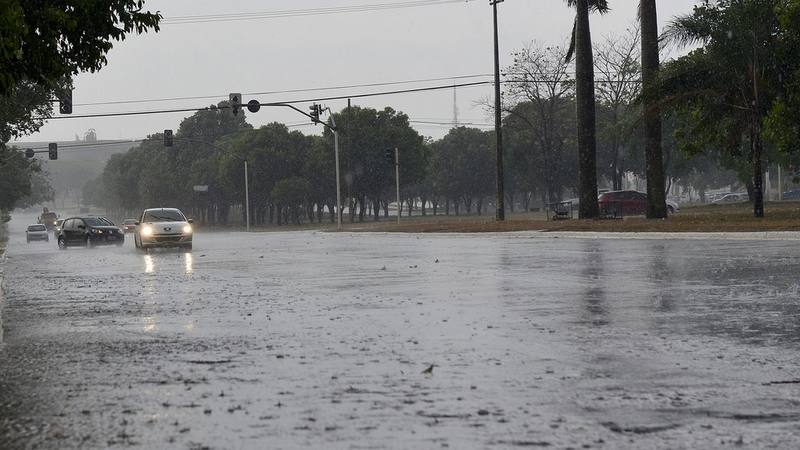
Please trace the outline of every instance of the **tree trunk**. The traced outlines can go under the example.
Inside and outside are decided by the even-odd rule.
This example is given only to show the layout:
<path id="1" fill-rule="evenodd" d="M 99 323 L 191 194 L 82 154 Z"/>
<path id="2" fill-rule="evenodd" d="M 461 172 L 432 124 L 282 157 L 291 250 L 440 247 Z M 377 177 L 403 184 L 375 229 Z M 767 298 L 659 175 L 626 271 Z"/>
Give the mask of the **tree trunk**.
<path id="1" fill-rule="evenodd" d="M 643 116 L 648 204 L 646 214 L 649 219 L 667 218 L 664 165 L 661 143 L 662 135 L 662 126 L 659 102 L 658 80 L 659 66 L 659 46 L 656 0 L 640 0 L 641 31 L 643 96 Z"/>
<path id="2" fill-rule="evenodd" d="M 580 204 L 579 217 L 583 219 L 595 218 L 599 216 L 597 197 L 596 131 L 593 56 L 590 29 L 588 0 L 576 0 L 577 13 L 575 27 L 576 94 L 577 118 L 577 135 L 579 159 L 579 190 Z"/>
<path id="3" fill-rule="evenodd" d="M 752 196 L 754 217 L 760 218 L 764 217 L 763 181 L 762 159 L 763 147 L 759 119 L 755 117 L 753 127 L 754 129 L 751 134 L 752 166 Z"/>

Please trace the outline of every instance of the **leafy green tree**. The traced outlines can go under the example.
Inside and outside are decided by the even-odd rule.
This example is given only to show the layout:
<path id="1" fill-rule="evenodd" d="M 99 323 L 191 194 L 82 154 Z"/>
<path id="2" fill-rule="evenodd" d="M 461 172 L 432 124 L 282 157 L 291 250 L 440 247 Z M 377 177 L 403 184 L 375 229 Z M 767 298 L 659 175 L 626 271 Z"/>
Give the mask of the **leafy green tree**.
<path id="1" fill-rule="evenodd" d="M 278 181 L 273 188 L 271 194 L 271 199 L 276 206 L 277 218 L 278 225 L 290 222 L 299 226 L 301 218 L 300 213 L 307 202 L 312 189 L 309 181 L 300 177 L 292 177 Z"/>
<path id="2" fill-rule="evenodd" d="M 358 206 L 359 221 L 363 221 L 370 202 L 375 220 L 378 220 L 381 204 L 384 209 L 384 215 L 388 215 L 388 204 L 394 190 L 394 159 L 387 154 L 387 150 L 398 148 L 401 154 L 400 177 L 403 188 L 414 184 L 423 179 L 425 174 L 424 167 L 426 159 L 424 152 L 424 138 L 410 126 L 408 115 L 388 107 L 380 111 L 370 108 L 352 106 L 334 114 L 336 123 L 339 128 L 341 144 L 340 161 L 344 183 L 343 188 Z M 331 148 L 333 147 L 333 134 L 327 129 L 324 135 Z M 354 220 L 355 208 L 351 208 L 351 221 Z"/>
<path id="3" fill-rule="evenodd" d="M 19 202 L 33 193 L 32 186 L 32 179 L 38 176 L 41 170 L 38 160 L 26 158 L 23 152 L 15 148 L 0 144 L 0 187 L 0 212 L 10 212 Z"/>
<path id="4" fill-rule="evenodd" d="M 0 142 L 4 143 L 9 141 L 38 131 L 43 125 L 46 119 L 52 115 L 52 105 L 51 100 L 59 89 L 68 85 L 67 81 L 56 83 L 55 87 L 46 87 L 27 80 L 22 80 L 12 87 L 6 95 L 0 95 Z"/>
<path id="5" fill-rule="evenodd" d="M 220 183 L 227 199 L 239 199 L 243 204 L 244 196 L 243 164 L 246 159 L 249 167 L 250 195 L 252 223 L 259 224 L 271 223 L 276 217 L 276 206 L 271 197 L 271 193 L 277 181 L 302 175 L 312 146 L 312 140 L 298 131 L 289 131 L 285 124 L 272 123 L 255 130 L 241 133 L 222 143 L 225 150 L 221 155 L 219 169 Z"/>
<path id="6" fill-rule="evenodd" d="M 311 143 L 310 150 L 303 170 L 304 178 L 309 181 L 310 188 L 309 197 L 310 201 L 316 208 L 316 221 L 322 222 L 323 208 L 327 207 L 330 223 L 335 221 L 336 196 L 335 173 L 335 159 L 333 151 L 323 137 L 314 136 L 310 137 Z"/>
<path id="7" fill-rule="evenodd" d="M 673 107 L 684 117 L 681 143 L 685 150 L 698 152 L 710 147 L 725 149 L 730 155 L 736 155 L 744 145 L 749 147 L 747 161 L 751 169 L 751 186 L 754 216 L 764 217 L 762 163 L 764 148 L 764 125 L 783 84 L 782 79 L 789 79 L 780 57 L 780 28 L 775 8 L 781 0 L 704 0 L 702 4 L 695 7 L 693 14 L 677 18 L 667 32 L 667 38 L 680 44 L 700 43 L 702 47 L 666 65 L 663 84 L 665 91 L 673 101 Z"/>
<path id="8" fill-rule="evenodd" d="M 639 111 L 637 100 L 641 92 L 640 74 L 641 68 L 639 60 L 640 42 L 638 27 L 629 27 L 623 34 L 606 36 L 605 40 L 595 45 L 595 67 L 597 78 L 596 88 L 598 113 L 598 174 L 610 180 L 613 190 L 622 190 L 622 181 L 626 172 L 626 159 L 634 144 L 634 127 Z"/>
<path id="9" fill-rule="evenodd" d="M 54 200 L 54 190 L 47 175 L 44 170 L 34 170 L 30 172 L 30 184 L 31 186 L 30 193 L 26 196 L 18 200 L 15 206 L 17 208 L 27 208 Z"/>
<path id="10" fill-rule="evenodd" d="M 144 0 L 87 1 L 83 0 L 5 0 L 0 3 L 0 62 L 0 95 L 8 95 L 22 82 L 28 81 L 42 86 L 49 87 L 82 71 L 97 71 L 107 63 L 106 54 L 113 46 L 113 41 L 121 41 L 130 33 L 143 33 L 150 29 L 159 30 L 160 14 L 144 11 Z"/>
<path id="11" fill-rule="evenodd" d="M 595 11 L 602 14 L 609 10 L 607 0 L 567 0 L 568 4 L 576 8 L 576 17 L 570 47 L 567 56 L 567 60 L 571 59 L 574 52 L 576 73 L 575 82 L 575 91 L 577 107 L 577 137 L 579 161 L 579 193 L 580 201 L 579 218 L 595 218 L 599 216 L 597 197 L 596 129 L 593 54 L 589 18 L 589 11 Z"/>
<path id="12" fill-rule="evenodd" d="M 505 126 L 508 127 L 509 141 L 506 151 L 511 162 L 509 166 L 510 192 L 526 191 L 524 203 L 528 208 L 529 193 L 539 191 L 542 195 L 542 203 L 546 204 L 560 200 L 565 172 L 563 158 L 568 152 L 570 157 L 575 157 L 574 153 L 567 149 L 568 135 L 574 135 L 575 122 L 574 81 L 569 72 L 567 57 L 568 50 L 560 46 L 549 46 L 533 43 L 514 54 L 514 62 L 506 71 L 510 76 L 506 85 L 506 94 L 512 106 L 506 110 Z M 569 176 L 573 176 L 577 173 L 570 169 Z"/>
<path id="13" fill-rule="evenodd" d="M 459 127 L 451 129 L 449 133 L 440 140 L 432 143 L 431 172 L 435 180 L 436 188 L 446 199 L 448 212 L 450 202 L 454 205 L 456 214 L 458 214 L 462 203 L 468 215 L 475 208 L 480 215 L 483 211 L 484 201 L 494 190 L 493 165 L 493 133 L 473 128 Z"/>
<path id="14" fill-rule="evenodd" d="M 777 3 L 775 9 L 779 25 L 778 40 L 779 46 L 775 49 L 780 55 L 783 86 L 780 93 L 773 105 L 765 124 L 765 134 L 780 150 L 795 156 L 800 155 L 800 29 L 798 25 L 800 21 L 800 0 L 785 0 Z"/>

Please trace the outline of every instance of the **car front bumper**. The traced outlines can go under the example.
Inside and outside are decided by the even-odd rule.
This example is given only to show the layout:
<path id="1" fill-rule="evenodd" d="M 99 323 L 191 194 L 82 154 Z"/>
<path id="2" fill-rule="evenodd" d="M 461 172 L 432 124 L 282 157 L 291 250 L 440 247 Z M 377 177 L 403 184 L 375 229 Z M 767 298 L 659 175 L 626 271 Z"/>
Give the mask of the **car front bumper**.
<path id="1" fill-rule="evenodd" d="M 193 235 L 191 234 L 155 234 L 148 236 L 140 236 L 140 242 L 143 247 L 172 247 L 183 246 L 192 244 L 192 239 Z"/>
<path id="2" fill-rule="evenodd" d="M 120 245 L 124 243 L 124 234 L 120 233 L 121 234 L 107 234 L 89 235 L 90 242 L 94 245 L 114 245 L 112 244 Z"/>

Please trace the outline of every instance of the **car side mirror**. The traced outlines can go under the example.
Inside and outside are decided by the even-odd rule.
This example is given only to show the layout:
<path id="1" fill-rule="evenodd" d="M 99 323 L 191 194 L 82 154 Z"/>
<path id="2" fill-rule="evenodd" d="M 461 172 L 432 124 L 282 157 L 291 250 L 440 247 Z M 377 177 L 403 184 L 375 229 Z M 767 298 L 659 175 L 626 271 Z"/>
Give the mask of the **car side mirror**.
<path id="1" fill-rule="evenodd" d="M 193 219 L 189 219 L 186 221 L 190 224 L 192 224 L 194 222 Z"/>
<path id="2" fill-rule="evenodd" d="M 140 226 L 140 222 L 138 221 L 137 220 L 134 224 L 138 226 L 139 224 Z"/>
<path id="3" fill-rule="evenodd" d="M 86 228 L 86 226 L 84 225 L 79 225 L 78 228 L 81 229 L 85 230 Z"/>

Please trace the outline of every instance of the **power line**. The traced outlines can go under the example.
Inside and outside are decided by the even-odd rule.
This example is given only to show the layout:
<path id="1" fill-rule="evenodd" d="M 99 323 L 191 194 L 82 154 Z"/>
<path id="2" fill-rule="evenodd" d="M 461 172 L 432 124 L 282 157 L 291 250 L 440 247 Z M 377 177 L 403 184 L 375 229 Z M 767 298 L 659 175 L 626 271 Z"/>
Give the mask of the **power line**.
<path id="1" fill-rule="evenodd" d="M 268 95 L 290 93 L 313 92 L 319 91 L 336 90 L 355 88 L 388 86 L 449 80 L 457 80 L 487 77 L 492 76 L 489 74 L 477 74 L 473 75 L 464 75 L 399 81 L 356 84 L 322 87 L 299 89 L 293 89 L 257 92 L 243 93 L 243 95 Z M 162 102 L 187 100 L 216 99 L 225 98 L 228 94 L 220 95 L 194 96 L 133 100 L 123 100 L 102 102 L 84 103 L 75 103 L 74 106 L 91 106 Z"/>
<path id="2" fill-rule="evenodd" d="M 136 139 L 134 140 L 128 140 L 112 141 L 98 142 L 75 144 L 69 144 L 59 145 L 59 150 L 63 149 L 82 148 L 86 148 L 92 150 L 96 149 L 86 147 L 96 147 L 111 146 L 125 144 L 135 144 L 142 141 L 144 139 Z M 47 146 L 39 147 L 28 147 L 23 141 L 10 144 L 16 147 L 23 148 L 30 148 L 34 150 L 45 150 L 49 148 Z"/>
<path id="3" fill-rule="evenodd" d="M 321 8 L 263 11 L 239 13 L 228 13 L 201 15 L 168 17 L 162 20 L 160 24 L 169 25 L 192 24 L 216 22 L 231 22 L 296 17 L 326 15 L 403 9 L 443 5 L 459 3 L 467 3 L 471 0 L 417 0 L 411 1 L 365 5 L 344 6 Z"/>
<path id="4" fill-rule="evenodd" d="M 432 91 L 446 89 L 451 89 L 454 87 L 473 87 L 494 84 L 490 81 L 480 81 L 451 85 L 444 85 L 388 91 L 359 94 L 344 95 L 276 102 L 260 103 L 261 106 L 279 106 L 283 104 L 307 103 L 370 97 Z M 50 120 L 61 119 L 94 118 L 144 115 L 187 112 L 195 112 L 220 109 L 230 109 L 230 105 L 216 107 L 163 109 L 159 110 L 137 111 L 75 115 L 65 115 L 48 118 L 41 117 L 38 119 L 46 119 Z"/>

